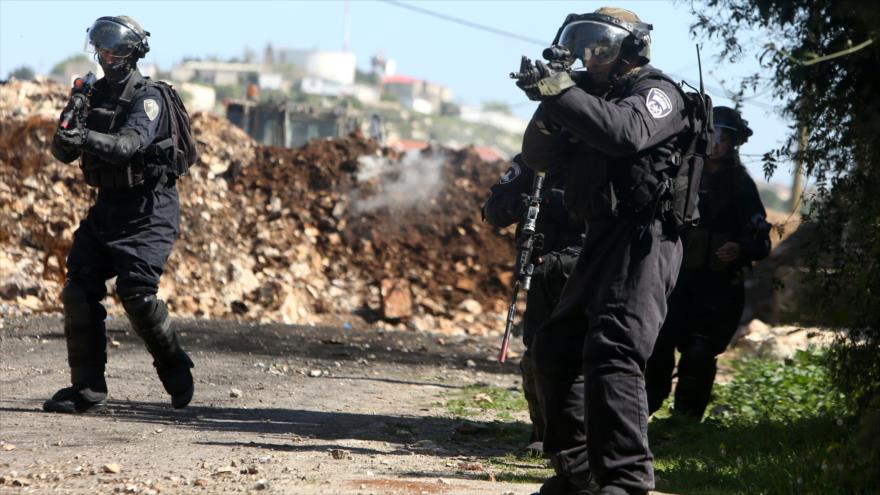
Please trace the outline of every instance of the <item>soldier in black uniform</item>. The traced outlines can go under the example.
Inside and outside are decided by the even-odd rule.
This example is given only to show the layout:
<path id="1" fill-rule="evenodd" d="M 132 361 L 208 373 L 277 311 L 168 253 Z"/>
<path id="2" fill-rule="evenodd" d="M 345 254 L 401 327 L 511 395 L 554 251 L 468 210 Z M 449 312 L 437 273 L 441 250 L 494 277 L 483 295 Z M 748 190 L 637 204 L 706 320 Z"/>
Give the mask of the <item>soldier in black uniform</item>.
<path id="1" fill-rule="evenodd" d="M 520 360 L 524 394 L 527 400 L 533 428 L 529 449 L 542 452 L 545 423 L 535 379 L 535 368 L 531 346 L 536 329 L 548 320 L 580 252 L 584 234 L 584 222 L 569 213 L 564 204 L 564 179 L 555 169 L 549 171 L 544 180 L 544 196 L 537 222 L 536 233 L 541 235 L 541 241 L 534 253 L 535 265 L 523 320 L 523 340 L 526 350 Z M 518 238 L 535 174 L 523 161 L 521 155 L 516 155 L 512 160 L 508 169 L 499 182 L 491 187 L 491 194 L 482 207 L 483 216 L 491 225 L 500 228 L 516 223 Z"/>
<path id="2" fill-rule="evenodd" d="M 549 72 L 539 81 L 521 80 L 517 82 L 530 98 L 542 101 L 525 132 L 522 154 L 527 166 L 539 171 L 556 165 L 569 174 L 568 206 L 587 218 L 587 234 L 583 249 L 550 321 L 537 331 L 533 344 L 539 386 L 548 415 L 544 447 L 557 474 L 542 485 L 540 494 L 644 494 L 654 487 L 652 460 L 647 438 L 648 409 L 643 373 L 667 310 L 666 301 L 673 288 L 680 265 L 682 249 L 672 217 L 669 181 L 662 172 L 680 165 L 685 137 L 691 129 L 686 97 L 679 87 L 660 71 L 648 65 L 651 27 L 630 11 L 605 7 L 591 14 L 568 16 L 557 41 L 585 66 L 586 72 Z M 586 382 L 582 389 L 576 381 L 582 373 Z"/>
<path id="3" fill-rule="evenodd" d="M 66 129 L 59 128 L 52 141 L 52 154 L 67 164 L 80 157 L 86 183 L 98 189 L 97 199 L 75 233 L 73 245 L 67 259 L 67 280 L 61 294 L 72 386 L 60 390 L 42 405 L 45 411 L 69 413 L 97 412 L 104 408 L 107 390 L 104 374 L 106 359 L 105 309 L 100 302 L 106 295 L 105 281 L 115 276 L 117 292 L 134 330 L 144 341 L 153 358 L 159 376 L 175 408 L 185 407 L 193 396 L 192 362 L 181 347 L 171 324 L 166 306 L 156 295 L 163 269 L 179 231 L 179 197 L 164 153 L 170 141 L 169 116 L 161 94 L 137 69 L 136 62 L 149 51 L 147 33 L 131 17 L 100 17 L 88 31 L 88 40 L 105 74 L 95 85 L 86 122 Z"/>
<path id="4" fill-rule="evenodd" d="M 737 328 L 744 306 L 743 269 L 754 261 L 765 258 L 770 251 L 769 224 L 755 184 L 741 163 L 738 150 L 753 132 L 735 109 L 717 106 L 714 110 L 714 123 L 716 130 L 716 145 L 704 171 L 700 187 L 700 224 L 684 233 L 684 257 L 675 290 L 669 302 L 669 313 L 647 366 L 646 379 L 649 406 L 652 413 L 659 409 L 671 391 L 676 347 L 681 352 L 673 413 L 700 420 L 709 402 L 716 371 L 716 356 L 723 352 Z"/>

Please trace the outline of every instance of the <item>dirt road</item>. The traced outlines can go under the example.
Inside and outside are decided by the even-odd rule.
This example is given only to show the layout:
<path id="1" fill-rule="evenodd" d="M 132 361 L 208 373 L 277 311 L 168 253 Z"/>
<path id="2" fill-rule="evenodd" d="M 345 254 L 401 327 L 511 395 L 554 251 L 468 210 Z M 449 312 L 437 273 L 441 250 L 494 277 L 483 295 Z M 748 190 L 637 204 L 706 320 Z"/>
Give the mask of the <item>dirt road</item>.
<path id="1" fill-rule="evenodd" d="M 519 465 L 516 457 L 507 456 L 527 435 L 526 415 L 518 410 L 500 420 L 485 417 L 461 418 L 447 404 L 472 392 L 474 383 L 502 390 L 519 386 L 515 363 L 499 365 L 491 360 L 497 345 L 495 339 L 432 336 L 428 334 L 205 321 L 176 321 L 195 362 L 196 394 L 191 406 L 181 411 L 172 410 L 151 365 L 148 354 L 122 318 L 107 323 L 111 340 L 107 376 L 111 399 L 107 415 L 69 416 L 40 412 L 42 401 L 67 382 L 66 355 L 60 315 L 2 321 L 0 341 L 0 493 L 230 493 L 237 492 L 315 494 L 527 494 L 536 490 L 543 472 L 532 463 Z"/>

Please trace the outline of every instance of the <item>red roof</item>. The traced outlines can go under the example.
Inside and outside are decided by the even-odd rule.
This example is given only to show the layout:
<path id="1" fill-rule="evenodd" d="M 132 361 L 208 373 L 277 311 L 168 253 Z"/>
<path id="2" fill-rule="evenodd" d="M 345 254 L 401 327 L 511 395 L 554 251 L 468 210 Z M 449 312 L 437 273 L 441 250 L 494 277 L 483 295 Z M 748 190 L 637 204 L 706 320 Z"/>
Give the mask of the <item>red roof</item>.
<path id="1" fill-rule="evenodd" d="M 413 84 L 421 82 L 421 81 L 415 78 L 409 76 L 399 75 L 394 75 L 390 76 L 384 76 L 382 80 L 383 84 Z"/>

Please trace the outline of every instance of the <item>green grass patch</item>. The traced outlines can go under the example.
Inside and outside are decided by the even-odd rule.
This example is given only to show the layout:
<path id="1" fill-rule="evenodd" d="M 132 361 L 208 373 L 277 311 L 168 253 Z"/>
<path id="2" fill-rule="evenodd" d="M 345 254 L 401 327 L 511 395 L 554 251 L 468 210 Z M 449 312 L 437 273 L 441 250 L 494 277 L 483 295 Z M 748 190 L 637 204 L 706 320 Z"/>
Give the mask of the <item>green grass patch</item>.
<path id="1" fill-rule="evenodd" d="M 485 385 L 472 385 L 463 388 L 447 398 L 446 407 L 451 414 L 457 417 L 464 417 L 489 416 L 495 419 L 505 421 L 514 421 L 513 414 L 527 411 L 527 403 L 521 391 Z"/>
<path id="2" fill-rule="evenodd" d="M 736 362 L 733 382 L 726 385 L 716 385 L 709 415 L 700 423 L 660 414 L 654 418 L 649 427 L 659 490 L 677 493 L 724 494 L 836 494 L 859 493 L 841 480 L 845 467 L 840 451 L 847 438 L 852 409 L 845 397 L 833 389 L 819 353 L 799 352 L 794 358 L 783 363 L 762 359 L 750 359 Z"/>
<path id="3" fill-rule="evenodd" d="M 503 456 L 489 457 L 488 462 L 497 481 L 501 482 L 524 483 L 541 483 L 554 474 L 553 470 L 549 466 L 547 460 L 541 457 L 527 454 L 507 454 Z"/>

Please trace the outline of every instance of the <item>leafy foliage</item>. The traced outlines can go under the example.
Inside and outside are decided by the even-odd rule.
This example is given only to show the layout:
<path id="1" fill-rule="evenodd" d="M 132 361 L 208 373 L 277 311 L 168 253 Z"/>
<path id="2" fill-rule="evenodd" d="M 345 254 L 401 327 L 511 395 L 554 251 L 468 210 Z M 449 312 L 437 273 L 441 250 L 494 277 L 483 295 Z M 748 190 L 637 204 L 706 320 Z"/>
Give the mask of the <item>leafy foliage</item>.
<path id="1" fill-rule="evenodd" d="M 771 175 L 780 160 L 800 161 L 816 188 L 809 215 L 817 230 L 804 261 L 807 267 L 804 320 L 850 328 L 852 333 L 835 350 L 830 361 L 837 384 L 865 402 L 880 391 L 880 249 L 880 118 L 880 98 L 876 97 L 880 81 L 880 39 L 880 4 L 853 0 L 712 0 L 692 8 L 698 17 L 692 31 L 723 42 L 722 61 L 734 61 L 754 52 L 762 66 L 761 72 L 742 81 L 742 87 L 754 89 L 768 79 L 774 95 L 782 104 L 784 113 L 806 130 L 805 146 L 801 147 L 798 129 L 794 129 L 783 146 L 765 154 L 765 171 Z M 760 31 L 757 38 L 741 39 L 742 33 Z M 856 51 L 851 49 L 872 41 Z M 830 57 L 821 62 L 817 57 Z"/>
<path id="2" fill-rule="evenodd" d="M 822 354 L 798 351 L 793 358 L 782 363 L 766 359 L 746 359 L 735 363 L 735 378 L 730 384 L 717 387 L 711 413 L 707 421 L 725 424 L 745 424 L 766 421 L 782 423 L 823 417 L 843 420 L 851 414 L 852 409 L 847 403 L 847 397 L 833 386 Z"/>

